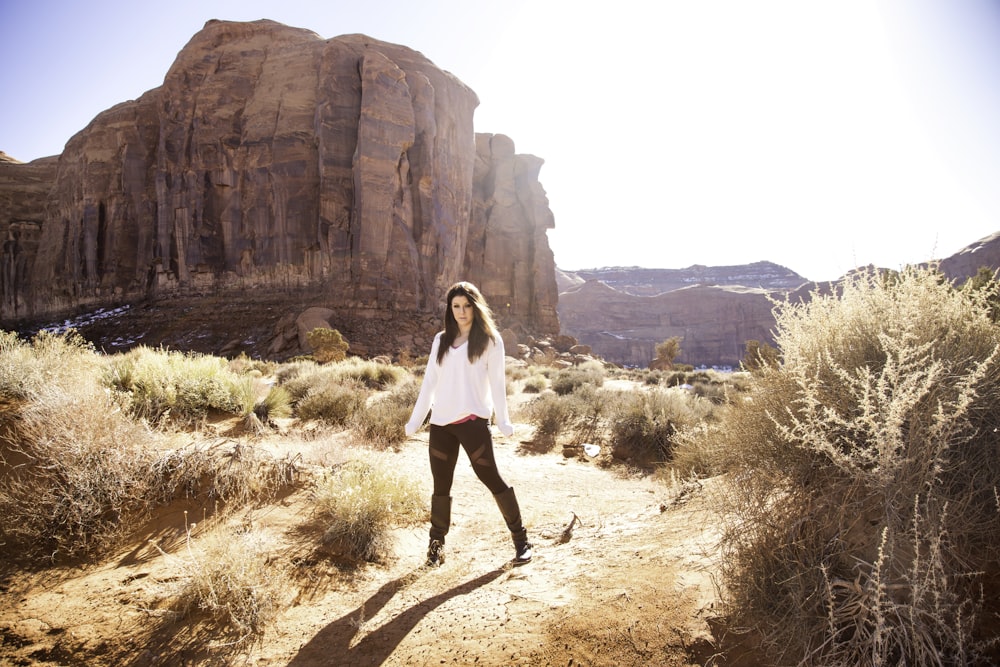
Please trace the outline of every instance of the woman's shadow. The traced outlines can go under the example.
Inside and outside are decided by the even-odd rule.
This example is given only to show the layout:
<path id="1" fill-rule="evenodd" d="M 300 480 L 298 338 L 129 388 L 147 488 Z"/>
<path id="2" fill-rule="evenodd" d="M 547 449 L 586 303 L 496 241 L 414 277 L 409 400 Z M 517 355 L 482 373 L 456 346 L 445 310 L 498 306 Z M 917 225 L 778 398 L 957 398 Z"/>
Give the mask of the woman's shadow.
<path id="1" fill-rule="evenodd" d="M 288 667 L 315 667 L 319 665 L 381 665 L 394 651 L 402 640 L 425 616 L 443 603 L 457 596 L 464 595 L 495 580 L 505 572 L 507 568 L 498 568 L 418 603 L 404 611 L 391 620 L 369 634 L 352 647 L 351 642 L 357 634 L 364 618 L 372 618 L 399 592 L 417 580 L 426 570 L 422 568 L 411 573 L 388 582 L 358 608 L 326 626 L 305 645 L 288 664 Z"/>

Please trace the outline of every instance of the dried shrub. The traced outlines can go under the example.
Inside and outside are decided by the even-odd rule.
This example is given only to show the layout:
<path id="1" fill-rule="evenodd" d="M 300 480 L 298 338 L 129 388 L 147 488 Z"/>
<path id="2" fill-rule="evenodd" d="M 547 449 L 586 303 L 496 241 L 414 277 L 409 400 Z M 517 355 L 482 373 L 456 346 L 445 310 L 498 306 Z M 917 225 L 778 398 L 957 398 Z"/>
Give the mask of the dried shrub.
<path id="1" fill-rule="evenodd" d="M 354 459 L 339 465 L 316 483 L 312 498 L 317 519 L 323 528 L 323 542 L 339 556 L 353 561 L 384 561 L 390 558 L 393 552 L 391 529 L 398 526 L 412 524 L 424 518 L 423 497 L 418 484 L 398 471 L 394 465 L 380 457 L 370 456 L 364 460 Z"/>
<path id="2" fill-rule="evenodd" d="M 709 419 L 712 412 L 711 403 L 683 390 L 673 389 L 655 390 L 632 392 L 623 397 L 610 419 L 610 437 L 613 457 L 646 467 L 667 462 L 672 458 L 675 436 L 679 431 L 692 427 Z"/>
<path id="3" fill-rule="evenodd" d="M 192 531 L 197 527 L 193 524 L 189 526 L 185 548 L 178 555 L 163 554 L 174 570 L 168 595 L 172 598 L 172 607 L 180 618 L 198 622 L 206 622 L 221 640 L 219 645 L 250 647 L 260 642 L 268 628 L 272 627 L 280 612 L 289 601 L 292 585 L 286 574 L 272 562 L 276 551 L 276 543 L 273 537 L 258 529 L 241 527 L 238 531 L 222 525 L 194 538 Z"/>
<path id="4" fill-rule="evenodd" d="M 723 574 L 729 622 L 757 628 L 774 662 L 810 665 L 981 664 L 997 660 L 995 625 L 978 621 L 998 613 L 996 577 L 986 575 L 1000 562 L 1000 465 L 995 436 L 1000 424 L 999 332 L 982 292 L 954 289 L 932 270 L 909 269 L 898 274 L 860 273 L 845 283 L 840 296 L 815 294 L 808 303 L 783 303 L 776 306 L 777 337 L 783 364 L 758 368 L 745 401 L 734 403 L 717 428 L 707 428 L 687 446 L 704 443 L 707 456 L 733 483 L 724 507 Z"/>
<path id="5" fill-rule="evenodd" d="M 545 390 L 548 386 L 548 379 L 543 375 L 539 373 L 527 377 L 523 380 L 522 387 L 522 393 L 539 394 Z"/>
<path id="6" fill-rule="evenodd" d="M 419 382 L 412 380 L 400 384 L 368 401 L 366 406 L 356 412 L 351 422 L 351 427 L 366 443 L 378 446 L 394 446 L 406 441 L 405 424 L 412 411 L 420 390 Z"/>
<path id="7" fill-rule="evenodd" d="M 589 384 L 582 384 L 574 391 L 563 396 L 547 389 L 523 408 L 527 422 L 535 427 L 535 448 L 544 451 L 552 449 L 560 438 L 565 440 L 565 444 L 599 443 L 604 441 L 608 421 L 617 409 L 624 396 L 623 392 L 601 389 Z"/>
<path id="8" fill-rule="evenodd" d="M 370 392 L 357 385 L 333 384 L 314 386 L 297 404 L 296 413 L 299 418 L 305 420 L 319 420 L 335 426 L 345 426 L 353 420 L 357 413 L 363 410 Z"/>
<path id="9" fill-rule="evenodd" d="M 560 395 L 568 395 L 583 385 L 588 384 L 597 387 L 602 386 L 607 373 L 602 364 L 596 361 L 589 361 L 579 365 L 557 371 L 550 379 L 552 391 Z"/>
<path id="10" fill-rule="evenodd" d="M 542 392 L 539 396 L 526 405 L 523 410 L 527 418 L 528 423 L 535 427 L 534 437 L 537 444 L 541 445 L 548 449 L 555 447 L 557 438 L 563 431 L 572 416 L 572 408 L 570 402 L 552 391 L 548 390 Z"/>

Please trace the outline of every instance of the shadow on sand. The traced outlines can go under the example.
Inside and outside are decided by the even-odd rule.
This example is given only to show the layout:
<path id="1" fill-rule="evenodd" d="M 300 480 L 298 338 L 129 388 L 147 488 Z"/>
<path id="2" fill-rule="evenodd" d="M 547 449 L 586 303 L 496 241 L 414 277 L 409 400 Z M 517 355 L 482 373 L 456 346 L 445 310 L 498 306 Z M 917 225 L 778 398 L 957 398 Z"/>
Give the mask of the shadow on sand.
<path id="1" fill-rule="evenodd" d="M 358 608 L 326 626 L 309 641 L 288 664 L 288 667 L 312 667 L 335 664 L 352 665 L 381 665 L 389 658 L 403 639 L 426 615 L 448 600 L 466 594 L 493 581 L 506 572 L 507 568 L 498 568 L 420 602 L 403 611 L 394 618 L 371 632 L 352 646 L 352 641 L 359 632 L 362 619 L 374 617 L 395 595 L 422 576 L 427 571 L 422 568 L 407 575 L 388 582 Z"/>

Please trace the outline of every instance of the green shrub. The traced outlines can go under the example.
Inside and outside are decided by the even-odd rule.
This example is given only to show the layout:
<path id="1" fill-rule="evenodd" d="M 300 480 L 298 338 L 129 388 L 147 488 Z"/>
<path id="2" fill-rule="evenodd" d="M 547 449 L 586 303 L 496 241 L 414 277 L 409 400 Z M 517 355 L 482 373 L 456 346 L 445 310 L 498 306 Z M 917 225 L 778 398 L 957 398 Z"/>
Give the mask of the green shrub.
<path id="1" fill-rule="evenodd" d="M 296 407 L 296 413 L 299 418 L 305 420 L 319 420 L 335 426 L 347 426 L 358 412 L 364 410 L 369 391 L 357 385 L 349 384 L 327 384 L 315 387 L 300 400 Z"/>
<path id="2" fill-rule="evenodd" d="M 158 423 L 169 420 L 181 423 L 190 423 L 215 411 L 242 416 L 252 412 L 257 402 L 252 377 L 238 375 L 230 370 L 225 360 L 208 355 L 188 354 L 138 347 L 109 361 L 103 382 L 123 399 L 122 404 L 132 415 Z"/>
<path id="3" fill-rule="evenodd" d="M 392 556 L 391 529 L 397 526 L 413 524 L 424 517 L 421 488 L 412 479 L 399 472 L 397 466 L 375 456 L 364 460 L 351 460 L 341 465 L 318 481 L 313 492 L 313 501 L 317 518 L 324 530 L 323 540 L 337 555 L 358 561 L 383 561 Z"/>
<path id="4" fill-rule="evenodd" d="M 724 511 L 723 576 L 729 622 L 756 628 L 774 662 L 829 665 L 964 664 L 995 661 L 998 636 L 992 623 L 978 623 L 981 617 L 995 617 L 1000 592 L 995 578 L 987 575 L 998 563 L 1000 459 L 996 454 L 996 434 L 1000 424 L 1000 374 L 997 369 L 1000 334 L 981 291 L 952 289 L 935 271 L 908 269 L 897 274 L 862 273 L 844 283 L 841 296 L 814 294 L 808 303 L 781 303 L 776 308 L 776 340 L 783 363 L 758 369 L 745 400 L 734 402 L 717 427 L 707 427 L 685 447 L 704 443 L 706 457 L 734 483 Z"/>
<path id="5" fill-rule="evenodd" d="M 310 346 L 313 350 L 313 356 L 319 363 L 338 362 L 344 360 L 349 349 L 349 344 L 338 330 L 322 327 L 311 330 L 307 334 L 307 339 Z"/>

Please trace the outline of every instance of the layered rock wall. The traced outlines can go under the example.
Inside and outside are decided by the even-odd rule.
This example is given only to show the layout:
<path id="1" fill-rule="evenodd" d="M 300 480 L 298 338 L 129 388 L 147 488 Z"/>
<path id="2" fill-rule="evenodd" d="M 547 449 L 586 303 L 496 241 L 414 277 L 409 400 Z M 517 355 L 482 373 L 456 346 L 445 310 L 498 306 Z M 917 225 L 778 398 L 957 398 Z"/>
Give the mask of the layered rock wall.
<path id="1" fill-rule="evenodd" d="M 253 289 L 314 288 L 331 308 L 397 314 L 439 312 L 446 287 L 459 279 L 478 281 L 504 324 L 552 334 L 558 331 L 554 264 L 545 233 L 554 223 L 538 178 L 541 159 L 514 154 L 513 142 L 501 135 L 474 135 L 472 118 L 479 100 L 470 88 L 413 50 L 355 34 L 325 40 L 311 32 L 267 21 L 241 23 L 210 21 L 181 51 L 161 86 L 104 112 L 70 140 L 54 167 L 0 163 L 0 193 L 25 193 L 28 176 L 48 175 L 48 186 L 32 182 L 30 215 L 0 201 L 0 231 L 7 240 L 2 258 L 0 320 L 8 321 L 165 295 L 232 292 L 251 298 Z"/>
<path id="2" fill-rule="evenodd" d="M 564 332 L 591 346 L 594 352 L 609 361 L 629 366 L 647 367 L 654 358 L 656 344 L 675 336 L 681 338 L 681 352 L 676 362 L 737 367 L 744 354 L 747 339 L 773 343 L 772 331 L 775 322 L 767 291 L 737 287 L 695 286 L 653 296 L 638 296 L 618 291 L 599 281 L 590 281 L 560 294 L 559 313 Z"/>

